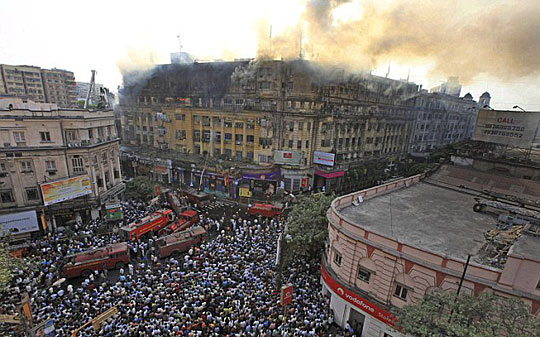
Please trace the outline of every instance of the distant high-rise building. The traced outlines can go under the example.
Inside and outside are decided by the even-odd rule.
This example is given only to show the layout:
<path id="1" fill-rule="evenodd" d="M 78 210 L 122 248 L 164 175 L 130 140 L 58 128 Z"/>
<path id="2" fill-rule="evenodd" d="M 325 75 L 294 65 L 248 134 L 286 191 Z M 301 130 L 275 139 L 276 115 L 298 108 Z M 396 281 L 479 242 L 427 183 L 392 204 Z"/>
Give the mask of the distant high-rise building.
<path id="1" fill-rule="evenodd" d="M 460 83 L 459 85 L 459 78 L 457 77 L 449 77 L 446 82 L 443 83 L 431 89 L 430 92 L 435 93 L 441 93 L 449 95 L 459 97 L 460 95 L 461 89 L 462 87 Z"/>
<path id="2" fill-rule="evenodd" d="M 46 69 L 42 69 L 43 86 L 45 90 L 46 100 L 49 103 L 55 103 L 61 107 L 74 107 L 76 104 L 76 90 L 74 72 L 54 68 L 50 70 Z"/>
<path id="3" fill-rule="evenodd" d="M 0 91 L 4 94 L 27 98 L 40 103 L 45 103 L 46 99 L 42 79 L 41 68 L 38 67 L 22 65 L 18 66 L 1 64 L 0 67 L 0 83 L 3 87 Z"/>
<path id="4" fill-rule="evenodd" d="M 75 87 L 75 80 L 73 72 L 59 69 L 44 69 L 35 66 L 19 65 L 12 65 L 0 64 L 0 94 L 9 95 L 30 99 L 35 102 L 44 103 L 54 103 L 61 107 L 71 107 L 76 104 Z"/>

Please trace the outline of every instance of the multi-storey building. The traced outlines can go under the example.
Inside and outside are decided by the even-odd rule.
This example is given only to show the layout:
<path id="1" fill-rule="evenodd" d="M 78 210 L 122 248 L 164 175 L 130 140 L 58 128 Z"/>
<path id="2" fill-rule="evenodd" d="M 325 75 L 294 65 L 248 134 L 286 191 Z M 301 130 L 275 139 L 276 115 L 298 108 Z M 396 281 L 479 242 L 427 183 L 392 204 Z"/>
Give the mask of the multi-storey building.
<path id="1" fill-rule="evenodd" d="M 429 93 L 422 91 L 410 99 L 415 108 L 415 122 L 412 131 L 409 147 L 410 152 L 414 154 L 427 154 L 427 152 L 441 146 L 471 138 L 474 130 L 479 107 L 470 94 L 467 94 L 461 98 L 456 96 L 440 93 Z"/>
<path id="2" fill-rule="evenodd" d="M 521 298 L 530 308 L 533 315 L 540 316 L 540 236 L 540 216 L 537 211 L 513 206 L 517 203 L 532 205 L 540 199 L 540 184 L 531 180 L 511 178 L 452 166 L 444 166 L 429 178 L 418 175 L 371 188 L 340 197 L 333 201 L 328 213 L 329 233 L 321 270 L 324 294 L 330 297 L 330 304 L 336 322 L 343 327 L 348 323 L 362 336 L 378 337 L 401 336 L 393 327 L 392 309 L 419 302 L 425 295 L 437 288 L 455 292 L 461 284 L 461 293 L 477 295 L 485 291 L 503 296 Z M 478 205 L 476 199 L 493 200 L 482 193 L 489 185 L 490 193 L 497 193 L 502 199 L 486 212 L 484 207 Z M 495 229 L 495 240 L 485 233 Z M 514 233 L 518 221 L 521 229 Z"/>
<path id="3" fill-rule="evenodd" d="M 417 93 L 418 87 L 414 84 L 364 74 L 348 75 L 338 69 L 324 69 L 302 60 L 288 62 L 278 61 L 204 63 L 164 65 L 156 68 L 146 78 L 129 73 L 124 79 L 126 84 L 120 104 L 124 141 L 130 144 L 143 144 L 159 148 L 249 162 L 261 165 L 280 164 L 283 186 L 289 190 L 298 191 L 301 186 L 328 187 L 336 183 L 346 169 L 365 160 L 380 158 L 397 158 L 407 153 L 407 148 L 414 118 L 412 104 L 407 98 Z M 314 156 L 321 151 L 333 159 L 322 166 Z M 298 159 L 291 161 L 275 160 L 284 151 Z"/>
<path id="4" fill-rule="evenodd" d="M 4 214 L 34 210 L 43 216 L 44 226 L 51 228 L 64 224 L 70 220 L 78 220 L 98 217 L 102 204 L 118 195 L 123 189 L 120 166 L 119 139 L 116 131 L 113 111 L 99 111 L 76 109 L 60 109 L 54 104 L 23 103 L 21 98 L 2 98 L 0 104 L 0 213 Z"/>
<path id="5" fill-rule="evenodd" d="M 9 95 L 19 96 L 31 99 L 35 102 L 46 102 L 46 96 L 42 80 L 41 68 L 32 66 L 27 66 L 23 65 L 19 66 L 1 64 L 0 67 L 0 84 L 4 84 L 0 92 Z"/>
<path id="6" fill-rule="evenodd" d="M 54 103 L 61 107 L 74 107 L 76 103 L 75 86 L 75 81 L 73 72 L 57 69 L 48 70 L 33 66 L 17 65 L 10 65 L 0 64 L 0 94 L 4 94 L 29 99 L 34 102 L 49 103 Z"/>
<path id="7" fill-rule="evenodd" d="M 46 69 L 42 69 L 43 86 L 44 88 L 47 102 L 56 104 L 60 107 L 74 107 L 76 104 L 76 91 L 75 78 L 73 72 L 54 68 L 50 70 Z"/>

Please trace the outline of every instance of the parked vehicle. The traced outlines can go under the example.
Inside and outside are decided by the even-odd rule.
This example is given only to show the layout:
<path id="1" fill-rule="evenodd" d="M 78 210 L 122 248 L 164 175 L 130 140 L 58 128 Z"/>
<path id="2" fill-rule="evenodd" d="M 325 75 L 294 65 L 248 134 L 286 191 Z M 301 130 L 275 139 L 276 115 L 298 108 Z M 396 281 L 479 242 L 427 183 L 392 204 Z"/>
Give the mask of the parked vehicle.
<path id="1" fill-rule="evenodd" d="M 256 204 L 252 206 L 250 206 L 248 211 L 250 215 L 258 216 L 258 215 L 266 217 L 272 217 L 282 215 L 282 211 L 281 207 L 275 206 L 271 204 Z"/>
<path id="2" fill-rule="evenodd" d="M 158 232 L 158 236 L 166 235 L 187 229 L 192 225 L 199 221 L 199 217 L 197 212 L 193 210 L 186 210 L 179 215 L 178 219 L 174 222 L 165 227 Z"/>
<path id="3" fill-rule="evenodd" d="M 173 255 L 177 255 L 188 250 L 193 246 L 201 242 L 205 239 L 207 233 L 205 229 L 201 226 L 197 226 L 190 229 L 179 232 L 174 233 L 164 237 L 158 239 L 156 243 L 160 258 L 164 258 Z"/>
<path id="4" fill-rule="evenodd" d="M 63 267 L 63 275 L 67 278 L 79 277 L 80 276 L 87 277 L 95 270 L 101 271 L 105 269 L 123 268 L 128 263 L 130 259 L 128 246 L 126 242 L 113 244 L 100 248 L 83 252 L 66 257 L 67 260 Z"/>
<path id="5" fill-rule="evenodd" d="M 147 234 L 152 236 L 160 230 L 167 226 L 170 222 L 174 221 L 175 217 L 174 212 L 169 209 L 164 209 L 151 213 L 150 215 L 128 225 L 120 228 L 125 240 L 135 240 Z"/>

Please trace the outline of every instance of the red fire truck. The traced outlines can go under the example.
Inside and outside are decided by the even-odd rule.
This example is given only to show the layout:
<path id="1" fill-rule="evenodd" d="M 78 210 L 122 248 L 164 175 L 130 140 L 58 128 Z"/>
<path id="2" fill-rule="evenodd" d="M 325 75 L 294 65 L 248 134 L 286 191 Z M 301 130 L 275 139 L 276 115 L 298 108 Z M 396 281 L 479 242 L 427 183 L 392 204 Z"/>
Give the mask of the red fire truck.
<path id="1" fill-rule="evenodd" d="M 148 216 L 121 228 L 123 235 L 126 240 L 133 240 L 137 239 L 146 234 L 152 236 L 167 225 L 174 220 L 175 216 L 172 210 L 168 209 L 164 209 L 159 211 L 154 212 Z"/>
<path id="2" fill-rule="evenodd" d="M 273 204 L 256 204 L 252 206 L 251 206 L 248 211 L 250 215 L 254 215 L 255 216 L 259 215 L 267 217 L 271 217 L 278 216 L 282 214 L 282 210 L 280 207 L 272 205 Z"/>
<path id="3" fill-rule="evenodd" d="M 206 231 L 202 226 L 197 226 L 188 230 L 177 232 L 167 236 L 158 239 L 156 243 L 160 258 L 164 258 L 173 255 L 177 255 L 180 253 L 187 251 L 191 247 L 201 242 L 206 236 Z"/>
<path id="4" fill-rule="evenodd" d="M 100 248 L 83 252 L 73 255 L 67 257 L 67 261 L 63 267 L 63 273 L 66 278 L 70 278 L 82 276 L 87 278 L 93 271 L 97 270 L 101 271 L 105 269 L 121 268 L 130 261 L 129 250 L 126 242 L 113 244 Z"/>
<path id="5" fill-rule="evenodd" d="M 174 222 L 165 227 L 158 232 L 158 236 L 166 235 L 187 229 L 192 225 L 199 221 L 199 217 L 196 211 L 192 210 L 186 210 L 180 214 L 179 218 Z"/>

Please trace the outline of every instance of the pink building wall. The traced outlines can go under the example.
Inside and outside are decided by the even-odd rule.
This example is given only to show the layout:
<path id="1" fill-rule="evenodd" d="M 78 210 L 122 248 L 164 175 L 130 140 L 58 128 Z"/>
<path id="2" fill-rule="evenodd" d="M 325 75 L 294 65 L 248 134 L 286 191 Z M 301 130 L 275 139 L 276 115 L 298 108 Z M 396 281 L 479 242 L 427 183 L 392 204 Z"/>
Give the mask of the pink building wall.
<path id="1" fill-rule="evenodd" d="M 354 223 L 340 213 L 340 209 L 348 206 L 360 196 L 365 200 L 400 188 L 404 188 L 420 181 L 424 175 L 417 175 L 340 197 L 334 200 L 327 214 L 329 222 L 329 243 L 326 253 L 328 265 L 339 278 L 339 282 L 354 289 L 366 292 L 371 297 L 383 303 L 399 307 L 419 301 L 429 290 L 436 288 L 457 290 L 460 278 L 466 261 L 451 257 L 444 256 L 415 247 L 409 246 L 393 239 L 365 230 L 361 224 Z M 506 296 L 519 296 L 531 307 L 531 311 L 540 316 L 540 290 L 536 288 L 540 272 L 540 263 L 536 261 L 524 260 L 510 256 L 503 270 L 470 262 L 462 289 L 462 293 L 477 294 L 483 291 L 491 291 Z M 409 289 L 407 299 L 403 300 L 393 295 L 397 283 Z M 361 280 L 357 276 L 359 265 L 372 272 L 368 283 Z M 337 252 L 342 256 L 340 265 L 335 264 L 334 259 Z"/>

